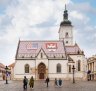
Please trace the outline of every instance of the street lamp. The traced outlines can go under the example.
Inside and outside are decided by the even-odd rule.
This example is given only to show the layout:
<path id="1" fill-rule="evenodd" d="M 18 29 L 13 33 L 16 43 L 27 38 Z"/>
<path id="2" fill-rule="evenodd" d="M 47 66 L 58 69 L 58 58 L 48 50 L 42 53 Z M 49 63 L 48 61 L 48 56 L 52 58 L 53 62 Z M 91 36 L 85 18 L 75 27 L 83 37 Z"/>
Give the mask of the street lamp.
<path id="1" fill-rule="evenodd" d="M 73 72 L 73 83 L 75 83 L 74 73 L 75 69 L 74 64 L 72 68 Z"/>
<path id="2" fill-rule="evenodd" d="M 8 84 L 7 75 L 8 69 L 7 65 L 5 68 L 6 74 L 6 84 Z"/>

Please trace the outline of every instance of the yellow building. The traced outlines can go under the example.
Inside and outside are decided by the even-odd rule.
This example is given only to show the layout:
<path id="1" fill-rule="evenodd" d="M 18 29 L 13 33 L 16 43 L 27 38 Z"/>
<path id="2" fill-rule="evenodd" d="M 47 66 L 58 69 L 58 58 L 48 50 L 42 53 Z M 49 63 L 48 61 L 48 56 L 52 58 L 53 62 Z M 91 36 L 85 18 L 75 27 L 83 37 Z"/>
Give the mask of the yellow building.
<path id="1" fill-rule="evenodd" d="M 13 71 L 15 63 L 13 63 L 9 65 L 8 66 L 9 71 L 8 69 L 9 73 L 10 71 L 10 78 L 8 79 L 12 80 L 13 78 Z"/>

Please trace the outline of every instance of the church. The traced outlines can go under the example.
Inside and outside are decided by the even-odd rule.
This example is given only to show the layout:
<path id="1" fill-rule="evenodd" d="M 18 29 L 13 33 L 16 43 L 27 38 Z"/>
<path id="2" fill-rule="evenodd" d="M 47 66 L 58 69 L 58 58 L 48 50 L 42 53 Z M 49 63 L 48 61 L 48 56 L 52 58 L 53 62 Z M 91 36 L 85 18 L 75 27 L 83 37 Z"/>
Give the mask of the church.
<path id="1" fill-rule="evenodd" d="M 60 24 L 60 27 L 58 31 L 59 35 L 59 39 L 57 40 L 39 40 L 37 41 L 33 40 L 31 41 L 19 40 L 17 49 L 16 53 L 14 69 L 14 79 L 16 80 L 23 79 L 25 75 L 28 79 L 29 78 L 32 76 L 33 76 L 35 80 L 45 79 L 47 76 L 51 79 L 60 78 L 66 80 L 72 80 L 73 78 L 73 65 L 74 67 L 74 71 L 75 79 L 83 80 L 86 79 L 86 59 L 83 51 L 82 51 L 77 43 L 74 43 L 73 38 L 73 26 L 71 22 L 68 18 L 68 12 L 65 5 L 65 8 L 63 16 L 63 20 Z"/>

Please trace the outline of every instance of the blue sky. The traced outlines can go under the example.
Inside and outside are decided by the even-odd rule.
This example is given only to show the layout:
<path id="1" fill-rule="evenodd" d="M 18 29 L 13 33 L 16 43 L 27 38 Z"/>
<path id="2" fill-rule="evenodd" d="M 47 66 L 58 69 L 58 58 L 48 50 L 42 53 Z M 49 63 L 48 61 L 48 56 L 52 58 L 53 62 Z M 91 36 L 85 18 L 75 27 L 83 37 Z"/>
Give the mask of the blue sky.
<path id="1" fill-rule="evenodd" d="M 58 40 L 59 38 L 58 29 L 59 31 L 60 23 L 63 19 L 63 14 L 65 3 L 67 4 L 68 14 L 69 12 L 69 18 L 72 23 L 74 27 L 73 32 L 74 30 L 74 42 L 77 42 L 81 49 L 84 50 L 86 58 L 96 54 L 96 4 L 95 6 L 96 1 L 94 0 L 0 0 L 0 62 L 5 64 L 6 65 L 7 65 L 15 61 L 15 56 L 18 43 L 19 39 L 22 40 Z"/>

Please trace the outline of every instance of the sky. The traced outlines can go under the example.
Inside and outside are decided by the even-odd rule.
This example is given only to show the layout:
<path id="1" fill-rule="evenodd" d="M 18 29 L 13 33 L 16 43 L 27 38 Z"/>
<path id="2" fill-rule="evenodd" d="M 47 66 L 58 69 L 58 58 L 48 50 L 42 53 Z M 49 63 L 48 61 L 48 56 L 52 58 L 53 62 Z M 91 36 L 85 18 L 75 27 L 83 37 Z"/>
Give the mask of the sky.
<path id="1" fill-rule="evenodd" d="M 3 63 L 4 65 L 8 65 L 14 62 L 15 62 L 15 58 L 18 42 L 20 40 L 58 40 L 59 38 L 58 29 L 59 31 L 60 24 L 63 19 L 63 14 L 65 6 L 65 3 L 67 6 L 68 13 L 69 15 L 69 19 L 74 27 L 73 29 L 74 39 L 74 43 L 75 41 L 84 52 L 86 57 L 91 57 L 91 56 L 96 54 L 96 4 L 95 6 L 96 2 L 95 0 L 0 0 L 0 63 Z"/>

